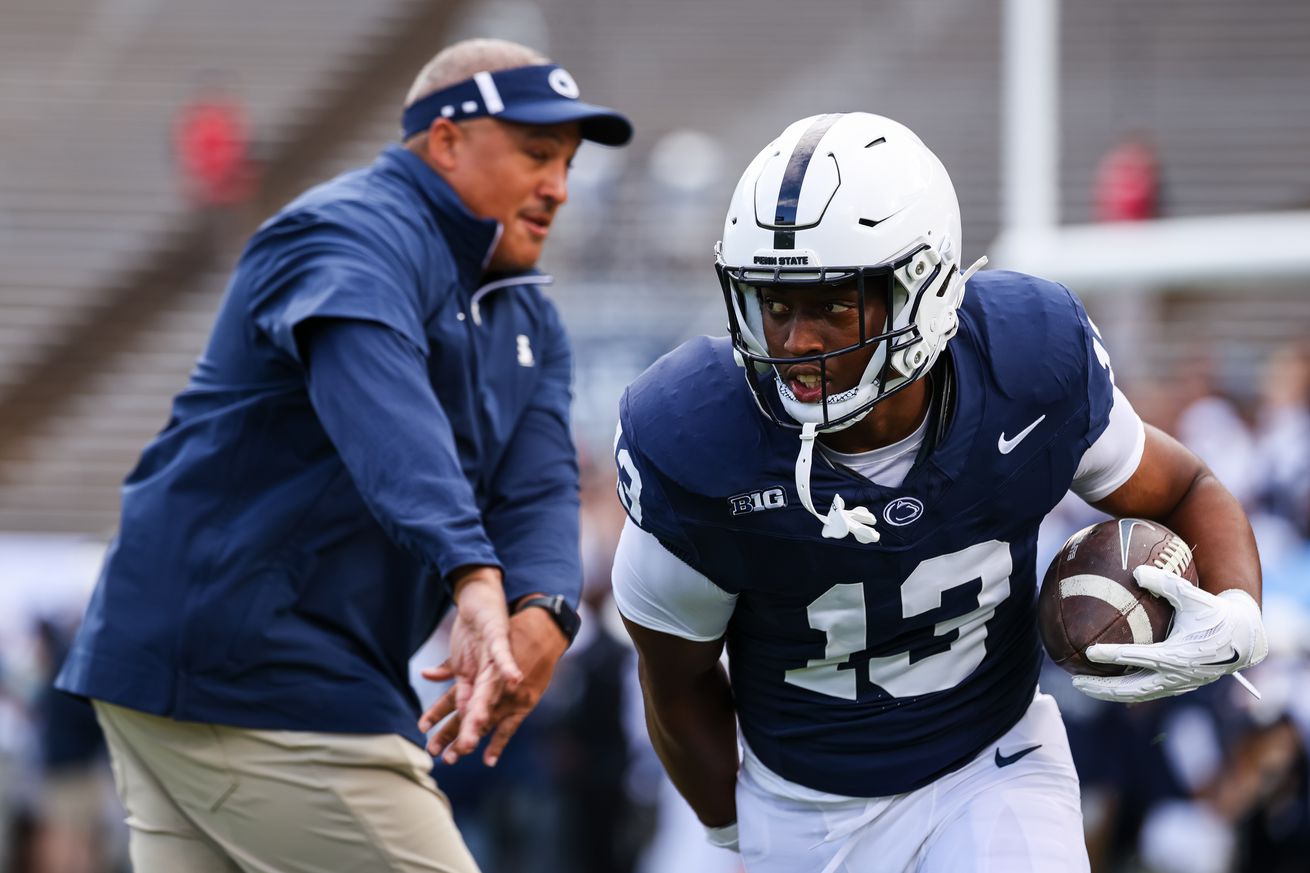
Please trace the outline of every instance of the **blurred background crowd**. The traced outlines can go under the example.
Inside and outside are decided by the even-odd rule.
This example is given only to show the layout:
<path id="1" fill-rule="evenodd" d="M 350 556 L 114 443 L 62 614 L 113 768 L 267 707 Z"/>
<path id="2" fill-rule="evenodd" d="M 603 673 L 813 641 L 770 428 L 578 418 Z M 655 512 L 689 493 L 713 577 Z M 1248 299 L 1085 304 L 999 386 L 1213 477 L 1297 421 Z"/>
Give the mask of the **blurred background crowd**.
<path id="1" fill-rule="evenodd" d="M 608 451 L 621 388 L 663 351 L 693 334 L 724 332 L 711 252 L 736 175 L 761 144 L 795 118 L 824 111 L 867 109 L 907 122 L 946 162 L 962 199 L 966 263 L 987 252 L 996 266 L 1030 269 L 1071 284 L 1103 330 L 1121 385 L 1144 417 L 1193 447 L 1248 508 L 1261 546 L 1271 657 L 1248 677 L 1264 692 L 1258 702 L 1228 679 L 1184 698 L 1126 708 L 1082 698 L 1055 668 L 1042 681 L 1062 702 L 1083 784 L 1086 827 L 1096 873 L 1290 873 L 1310 868 L 1310 292 L 1310 8 L 1298 0 L 1107 0 L 1098 4 L 1026 0 L 456 0 L 1 0 L 0 14 L 0 872 L 124 871 L 126 839 L 104 749 L 89 708 L 48 690 L 116 523 L 117 487 L 184 382 L 245 235 L 305 185 L 369 160 L 397 132 L 398 108 L 414 72 L 441 46 L 466 35 L 502 36 L 538 47 L 571 69 L 586 97 L 630 113 L 639 134 L 626 151 L 583 146 L 544 263 L 577 351 L 575 427 L 584 462 L 585 625 L 544 700 L 493 772 L 469 763 L 438 771 L 467 839 L 487 873 L 677 873 L 736 870 L 733 857 L 705 847 L 699 828 L 663 778 L 644 734 L 632 657 L 608 596 L 609 563 L 621 518 Z M 1046 523 L 1042 562 L 1095 513 L 1070 499 Z M 440 631 L 415 665 L 441 659 Z"/>

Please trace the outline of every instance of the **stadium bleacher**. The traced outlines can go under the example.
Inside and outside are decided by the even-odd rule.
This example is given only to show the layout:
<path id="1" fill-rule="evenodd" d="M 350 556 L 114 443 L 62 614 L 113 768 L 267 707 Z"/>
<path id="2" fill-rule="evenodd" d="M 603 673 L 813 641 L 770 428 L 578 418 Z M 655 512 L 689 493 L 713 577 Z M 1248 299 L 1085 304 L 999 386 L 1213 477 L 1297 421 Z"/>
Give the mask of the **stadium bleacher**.
<path id="1" fill-rule="evenodd" d="M 423 58 L 459 29 L 459 4 L 448 4 L 449 27 L 433 27 L 431 5 L 416 0 L 264 2 L 17 0 L 7 5 L 0 40 L 0 255 L 0 529 L 108 532 L 115 522 L 117 485 L 148 437 L 166 420 L 168 403 L 200 348 L 233 251 L 209 265 L 181 258 L 195 243 L 195 219 L 179 195 L 169 149 L 169 123 L 201 70 L 229 69 L 249 107 L 261 156 L 276 156 L 257 210 L 267 215 L 302 185 L 368 159 L 394 131 L 395 106 Z M 558 276 L 555 296 L 577 337 L 580 384 L 620 381 L 589 354 L 606 338 L 644 328 L 652 348 L 695 331 L 716 331 L 722 318 L 709 252 L 741 159 L 790 120 L 814 112 L 864 107 L 908 122 L 940 153 L 956 180 L 965 217 L 966 257 L 982 254 L 999 229 L 1000 1 L 920 0 L 874 9 L 853 0 L 814 0 L 800 13 L 790 0 L 640 3 L 542 0 L 535 7 L 549 39 L 544 49 L 570 66 L 590 98 L 624 107 L 638 123 L 638 137 L 607 187 L 577 184 L 544 265 Z M 1089 219 L 1095 164 L 1125 131 L 1148 129 L 1160 148 L 1169 214 L 1189 215 L 1304 206 L 1310 191 L 1310 12 L 1295 0 L 1163 0 L 1157 3 L 1063 4 L 1062 216 L 1071 222 Z M 1159 297 L 1149 310 L 1171 328 L 1148 352 L 1152 371 L 1165 373 L 1200 341 L 1222 347 L 1239 380 L 1253 377 L 1266 352 L 1310 323 L 1304 290 L 1198 292 L 1184 288 Z M 721 170 L 697 191 L 667 193 L 651 173 L 651 153 L 666 134 L 684 129 L 704 133 L 723 156 Z M 660 247 L 670 203 L 704 240 L 671 256 Z M 363 80 L 370 96 L 340 118 L 340 100 Z M 579 405 L 604 410 L 612 385 Z M 144 314 L 124 304 L 135 295 L 151 303 Z M 123 337 L 97 346 L 85 339 L 103 332 Z M 299 166 L 286 156 L 314 145 Z M 1092 298 L 1091 310 L 1115 306 Z"/>

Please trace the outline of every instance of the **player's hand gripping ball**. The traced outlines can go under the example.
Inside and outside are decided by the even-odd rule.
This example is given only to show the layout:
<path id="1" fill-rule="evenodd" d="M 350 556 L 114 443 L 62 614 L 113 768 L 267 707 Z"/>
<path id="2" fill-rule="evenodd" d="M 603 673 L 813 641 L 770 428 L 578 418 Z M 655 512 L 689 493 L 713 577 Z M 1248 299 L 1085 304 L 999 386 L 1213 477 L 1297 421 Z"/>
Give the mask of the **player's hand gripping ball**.
<path id="1" fill-rule="evenodd" d="M 1175 613 L 1169 602 L 1138 586 L 1133 574 L 1138 565 L 1153 566 L 1176 574 L 1196 585 L 1197 576 L 1189 546 L 1179 537 L 1159 522 L 1129 518 L 1108 520 L 1078 531 L 1064 544 L 1046 572 L 1039 595 L 1039 631 L 1050 658 L 1070 673 L 1106 676 L 1121 675 L 1133 668 L 1127 666 L 1093 662 L 1084 655 L 1087 648 L 1097 643 L 1150 644 L 1166 639 Z"/>

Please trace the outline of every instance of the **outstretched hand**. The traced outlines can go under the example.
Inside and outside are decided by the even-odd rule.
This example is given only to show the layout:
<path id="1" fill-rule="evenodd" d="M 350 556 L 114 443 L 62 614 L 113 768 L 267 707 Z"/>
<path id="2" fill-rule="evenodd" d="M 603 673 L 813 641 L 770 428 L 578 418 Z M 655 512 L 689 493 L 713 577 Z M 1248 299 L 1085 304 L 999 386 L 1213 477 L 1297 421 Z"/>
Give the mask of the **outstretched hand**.
<path id="1" fill-rule="evenodd" d="M 508 742 L 540 699 L 551 679 L 555 665 L 568 647 L 568 641 L 548 613 L 543 609 L 529 608 L 509 617 L 509 648 L 515 663 L 522 665 L 521 681 L 504 684 L 503 691 L 492 703 L 485 719 L 475 725 L 470 722 L 477 714 L 472 707 L 462 705 L 459 681 L 424 712 L 418 727 L 425 732 L 440 723 L 440 727 L 428 740 L 427 751 L 450 765 L 474 750 L 481 737 L 494 728 L 494 733 L 483 754 L 483 762 L 488 766 L 495 765 Z M 420 671 L 424 678 L 434 681 L 444 681 L 450 678 L 449 659 L 445 664 Z"/>
<path id="2" fill-rule="evenodd" d="M 1097 644 L 1086 649 L 1088 660 L 1140 668 L 1121 676 L 1075 676 L 1074 687 L 1095 698 L 1123 702 L 1137 702 L 1185 693 L 1228 674 L 1261 662 L 1268 650 L 1260 609 L 1250 595 L 1236 588 L 1214 595 L 1167 571 L 1145 565 L 1136 569 L 1133 576 L 1141 587 L 1169 601 L 1176 611 L 1171 631 L 1164 641 L 1152 644 Z"/>
<path id="3" fill-rule="evenodd" d="M 422 671 L 425 677 L 434 681 L 454 680 L 454 684 L 441 700 L 449 700 L 450 710 L 460 712 L 458 731 L 448 742 L 455 759 L 474 750 L 484 734 L 494 726 L 493 712 L 507 692 L 512 692 L 522 681 L 523 675 L 511 652 L 509 641 L 509 623 L 500 570 L 490 567 L 476 567 L 455 575 L 453 588 L 457 614 L 451 633 L 449 657 L 441 665 Z M 419 727 L 425 731 L 430 727 L 426 713 Z"/>

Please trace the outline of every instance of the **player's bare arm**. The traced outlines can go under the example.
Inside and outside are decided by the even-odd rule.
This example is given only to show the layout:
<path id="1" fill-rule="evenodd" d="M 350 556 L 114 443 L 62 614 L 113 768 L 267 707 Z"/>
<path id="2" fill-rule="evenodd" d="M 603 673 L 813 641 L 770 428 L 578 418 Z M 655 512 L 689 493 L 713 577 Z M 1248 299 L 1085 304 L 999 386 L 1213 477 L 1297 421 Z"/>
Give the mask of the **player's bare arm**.
<path id="1" fill-rule="evenodd" d="M 724 644 L 722 639 L 709 642 L 692 641 L 645 628 L 625 619 L 624 623 L 636 647 L 648 729 L 653 746 L 676 787 L 706 827 L 721 827 L 736 822 L 735 786 L 738 766 L 735 716 L 728 677 L 720 662 Z"/>
<path id="2" fill-rule="evenodd" d="M 1136 471 L 1120 488 L 1095 504 L 1098 509 L 1117 517 L 1141 517 L 1160 521 L 1183 537 L 1193 550 L 1201 587 L 1214 594 L 1240 587 L 1259 603 L 1261 594 L 1260 566 L 1254 537 L 1249 523 L 1238 501 L 1217 479 L 1197 456 L 1163 431 L 1147 424 L 1143 457 Z"/>

